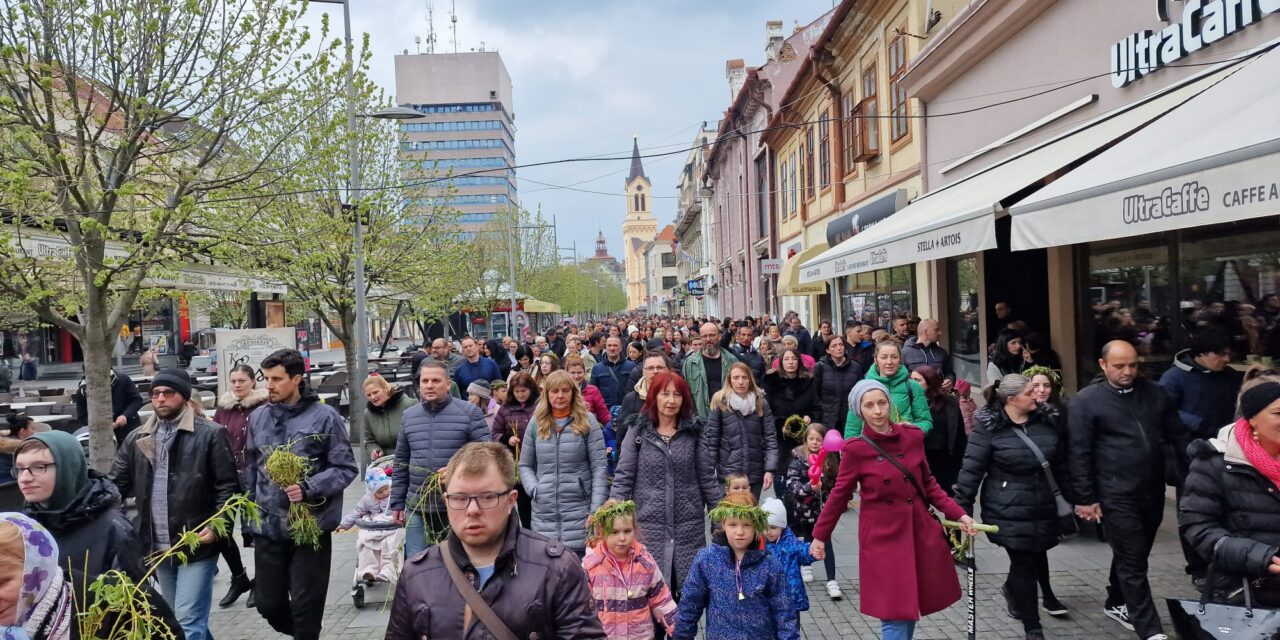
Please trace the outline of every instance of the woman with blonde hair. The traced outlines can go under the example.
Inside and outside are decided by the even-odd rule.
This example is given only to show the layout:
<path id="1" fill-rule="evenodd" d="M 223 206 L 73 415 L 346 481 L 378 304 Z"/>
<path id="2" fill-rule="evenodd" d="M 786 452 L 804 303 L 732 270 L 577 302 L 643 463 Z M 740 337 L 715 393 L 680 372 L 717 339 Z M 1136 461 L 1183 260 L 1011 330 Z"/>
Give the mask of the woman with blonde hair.
<path id="1" fill-rule="evenodd" d="M 707 450 L 718 477 L 722 482 L 730 473 L 742 473 L 747 476 L 752 493 L 759 500 L 760 492 L 772 487 L 778 468 L 779 443 L 774 425 L 774 416 L 762 392 L 756 384 L 749 366 L 740 362 L 730 366 L 727 383 L 711 398 L 705 438 Z"/>
<path id="2" fill-rule="evenodd" d="M 542 395 L 529 422 L 521 452 L 519 470 L 520 479 L 532 502 L 531 528 L 538 533 L 558 539 L 581 557 L 586 547 L 585 527 L 588 516 L 603 504 L 608 495 L 606 447 L 602 426 L 588 410 L 578 386 L 566 371 L 552 371 L 542 381 Z"/>

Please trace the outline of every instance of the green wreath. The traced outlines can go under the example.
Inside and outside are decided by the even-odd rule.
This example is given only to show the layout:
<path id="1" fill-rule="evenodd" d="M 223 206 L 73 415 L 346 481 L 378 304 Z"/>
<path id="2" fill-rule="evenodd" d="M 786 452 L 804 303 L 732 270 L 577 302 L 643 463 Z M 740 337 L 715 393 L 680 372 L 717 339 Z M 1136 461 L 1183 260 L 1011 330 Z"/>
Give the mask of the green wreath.
<path id="1" fill-rule="evenodd" d="M 764 510 L 757 506 L 745 506 L 722 501 L 707 514 L 713 522 L 719 524 L 728 518 L 733 518 L 747 520 L 751 522 L 754 529 L 757 533 L 763 533 L 768 530 L 768 517 Z"/>
<path id="2" fill-rule="evenodd" d="M 603 538 L 612 534 L 614 520 L 619 517 L 626 517 L 635 518 L 636 506 L 635 501 L 627 500 L 601 506 L 595 513 L 590 516 L 588 524 Z"/>
<path id="3" fill-rule="evenodd" d="M 782 429 L 782 433 L 785 438 L 799 442 L 803 440 L 807 425 L 802 416 L 796 415 L 792 415 L 785 420 Z"/>

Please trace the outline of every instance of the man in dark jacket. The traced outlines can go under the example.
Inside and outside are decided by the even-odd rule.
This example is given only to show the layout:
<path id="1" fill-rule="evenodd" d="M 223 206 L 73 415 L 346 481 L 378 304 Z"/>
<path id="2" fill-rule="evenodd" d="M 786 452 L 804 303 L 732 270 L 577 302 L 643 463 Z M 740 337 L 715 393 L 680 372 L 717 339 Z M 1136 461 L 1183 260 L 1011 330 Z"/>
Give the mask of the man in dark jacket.
<path id="1" fill-rule="evenodd" d="M 1149 554 L 1163 516 L 1167 470 L 1175 476 L 1185 468 L 1187 433 L 1169 396 L 1157 385 L 1137 377 L 1138 359 L 1135 347 L 1121 340 L 1105 344 L 1099 364 L 1103 373 L 1071 401 L 1068 413 L 1070 440 L 1070 473 L 1076 496 L 1076 514 L 1083 519 L 1101 522 L 1113 552 L 1109 585 L 1104 613 L 1146 639 L 1163 633 L 1147 576 Z"/>
<path id="2" fill-rule="evenodd" d="M 222 543 L 212 529 L 205 524 L 239 489 L 238 476 L 225 429 L 207 419 L 190 401 L 192 383 L 186 371 L 179 369 L 165 369 L 154 375 L 150 396 L 155 412 L 145 425 L 131 432 L 119 448 L 111 476 L 122 497 L 135 496 L 138 510 L 135 522 L 141 556 L 166 551 L 178 544 L 184 531 L 197 531 L 200 546 L 185 551 L 185 561 L 169 560 L 159 566 L 155 573 L 163 597 L 176 613 L 188 640 L 205 640 L 211 637 L 208 626 L 213 584 Z"/>
<path id="3" fill-rule="evenodd" d="M 117 443 L 123 442 L 128 433 L 137 428 L 140 422 L 138 412 L 145 403 L 137 386 L 129 376 L 112 369 L 110 376 L 110 384 L 114 430 Z M 80 420 L 87 421 L 87 392 L 84 379 L 79 386 L 73 397 Z"/>
<path id="4" fill-rule="evenodd" d="M 419 390 L 420 402 L 405 410 L 396 444 L 390 507 L 397 524 L 407 524 L 404 548 L 406 558 L 412 557 L 438 540 L 445 526 L 444 506 L 437 495 L 425 490 L 432 475 L 445 467 L 451 457 L 468 442 L 491 441 L 491 434 L 483 413 L 475 405 L 450 395 L 450 382 L 445 368 L 437 362 L 427 361 L 420 367 Z"/>
<path id="5" fill-rule="evenodd" d="M 801 353 L 809 353 L 812 347 L 812 338 L 809 330 L 803 327 L 798 315 L 790 318 L 782 335 L 792 335 L 796 337 Z"/>
<path id="6" fill-rule="evenodd" d="M 396 591 L 385 636 L 386 640 L 415 640 L 422 638 L 478 639 L 491 637 L 605 639 L 605 632 L 593 609 L 594 602 L 578 558 L 560 542 L 520 527 L 513 508 L 516 502 L 514 459 L 503 445 L 494 442 L 465 445 L 447 461 L 445 501 L 452 532 L 444 542 L 406 560 Z M 469 605 L 463 591 L 484 601 L 509 633 L 489 628 Z M 450 562 L 460 570 L 460 583 L 450 577 Z"/>
<path id="7" fill-rule="evenodd" d="M 1230 367 L 1230 337 L 1221 331 L 1205 330 L 1191 338 L 1189 348 L 1175 355 L 1174 364 L 1160 377 L 1160 384 L 1173 400 L 1181 419 L 1194 438 L 1207 439 L 1215 436 L 1220 428 L 1234 422 L 1236 400 L 1242 381 L 1242 374 Z"/>
<path id="8" fill-rule="evenodd" d="M 949 390 L 955 379 L 955 374 L 952 363 L 952 357 L 939 343 L 940 331 L 938 322 L 933 319 L 924 319 L 919 323 L 916 336 L 908 337 L 902 349 L 902 363 L 911 371 L 922 365 L 929 365 L 937 369 L 943 378 L 943 386 Z"/>
<path id="9" fill-rule="evenodd" d="M 456 369 L 452 375 L 460 390 L 466 390 L 473 381 L 482 380 L 487 382 L 501 379 L 501 373 L 495 361 L 481 354 L 479 344 L 475 339 L 468 337 L 460 341 L 464 360 Z"/>
<path id="10" fill-rule="evenodd" d="M 761 381 L 767 368 L 764 358 L 753 346 L 755 336 L 752 327 L 748 325 L 736 327 L 734 337 L 736 341 L 728 347 L 734 356 L 750 368 L 757 384 Z"/>
<path id="11" fill-rule="evenodd" d="M 868 371 L 870 367 L 874 362 L 874 346 L 870 339 L 871 328 L 852 319 L 845 324 L 845 336 L 846 356 L 859 364 L 864 372 Z"/>
<path id="12" fill-rule="evenodd" d="M 560 334 L 559 330 L 555 327 L 550 327 L 546 333 L 546 339 L 551 350 L 559 358 L 563 360 L 565 354 L 566 346 L 565 340 Z"/>
<path id="13" fill-rule="evenodd" d="M 261 508 L 261 523 L 249 527 L 254 539 L 256 608 L 274 630 L 299 640 L 319 639 L 332 558 L 331 532 L 341 523 L 343 492 L 359 472 L 343 418 L 336 410 L 324 403 L 304 384 L 304 362 L 299 352 L 287 349 L 274 352 L 262 361 L 261 372 L 267 384 L 269 402 L 255 409 L 249 418 L 249 437 L 245 450 L 245 480 L 250 496 Z M 281 446 L 306 459 L 310 470 L 303 482 L 283 488 L 273 483 L 265 470 L 266 458 Z M 294 544 L 287 519 L 291 503 L 307 504 L 321 532 L 315 546 Z"/>
<path id="14" fill-rule="evenodd" d="M 635 366 L 634 362 L 623 356 L 621 338 L 614 336 L 606 339 L 604 356 L 591 371 L 589 383 L 596 386 L 600 391 L 606 403 L 610 408 L 620 406 L 626 392 L 626 382 Z"/>

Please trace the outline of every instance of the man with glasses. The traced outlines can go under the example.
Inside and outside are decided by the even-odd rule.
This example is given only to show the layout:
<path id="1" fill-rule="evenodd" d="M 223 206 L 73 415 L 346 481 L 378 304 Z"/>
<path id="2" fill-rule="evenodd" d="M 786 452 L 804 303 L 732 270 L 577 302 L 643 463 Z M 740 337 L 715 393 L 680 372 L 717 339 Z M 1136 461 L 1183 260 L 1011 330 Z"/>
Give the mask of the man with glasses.
<path id="1" fill-rule="evenodd" d="M 164 369 L 154 376 L 150 393 L 154 414 L 143 426 L 129 433 L 118 451 L 111 476 L 122 497 L 135 496 L 137 504 L 135 527 L 140 557 L 168 551 L 184 533 L 209 520 L 240 488 L 226 430 L 204 417 L 199 408 L 190 403 L 193 382 L 182 369 Z M 210 639 L 208 624 L 214 578 L 222 542 L 211 528 L 198 529 L 199 547 L 185 552 L 185 561 L 168 560 L 154 571 L 163 597 L 175 612 L 186 637 L 190 640 Z"/>
<path id="2" fill-rule="evenodd" d="M 700 327 L 699 332 L 701 344 L 697 352 L 691 353 L 683 363 L 683 373 L 692 393 L 697 414 L 704 419 L 708 416 L 709 399 L 722 388 L 727 379 L 729 369 L 739 361 L 731 352 L 720 347 L 720 326 L 712 322 L 707 322 Z"/>
<path id="3" fill-rule="evenodd" d="M 462 365 L 465 360 L 462 356 L 453 352 L 449 341 L 442 338 L 437 338 L 432 342 L 431 353 L 432 359 L 444 365 L 450 377 L 454 374 L 458 367 Z"/>
<path id="4" fill-rule="evenodd" d="M 630 420 L 634 416 L 639 415 L 646 398 L 649 383 L 655 375 L 669 371 L 671 367 L 670 359 L 661 351 L 651 350 L 646 353 L 641 366 L 642 375 L 640 381 L 636 383 L 631 391 L 627 393 L 623 400 L 618 414 L 614 421 L 617 442 L 621 443 L 625 439 Z"/>
<path id="5" fill-rule="evenodd" d="M 516 472 L 515 461 L 503 444 L 490 442 L 466 444 L 447 461 L 444 501 L 452 534 L 442 543 L 406 560 L 396 592 L 385 637 L 389 640 L 415 640 L 419 638 L 466 638 L 470 629 L 484 627 L 492 637 L 605 639 L 607 635 L 593 611 L 594 603 L 578 558 L 558 541 L 522 528 L 514 513 Z M 506 630 L 493 629 L 468 598 L 480 601 Z M 458 577 L 451 579 L 449 565 L 457 566 Z"/>
<path id="6" fill-rule="evenodd" d="M 439 540 L 446 528 L 443 506 L 438 496 L 425 490 L 430 477 L 446 465 L 451 456 L 469 442 L 491 441 L 491 434 L 482 411 L 473 404 L 450 395 L 450 381 L 444 365 L 429 359 L 421 365 L 419 380 L 419 403 L 405 410 L 402 420 L 402 429 L 397 439 L 390 505 L 395 523 L 406 525 L 404 551 L 406 559 L 412 557 Z"/>

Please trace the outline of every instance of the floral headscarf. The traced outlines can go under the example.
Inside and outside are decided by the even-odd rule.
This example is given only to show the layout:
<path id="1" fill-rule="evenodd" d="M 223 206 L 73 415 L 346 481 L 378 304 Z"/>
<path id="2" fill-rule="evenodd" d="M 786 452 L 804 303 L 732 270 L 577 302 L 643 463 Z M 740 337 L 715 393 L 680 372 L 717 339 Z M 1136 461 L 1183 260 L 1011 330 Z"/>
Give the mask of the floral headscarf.
<path id="1" fill-rule="evenodd" d="M 58 565 L 59 550 L 53 536 L 39 523 L 23 514 L 13 512 L 0 514 L 0 520 L 15 525 L 22 535 L 25 549 L 24 558 L 23 579 L 16 605 L 14 625 L 0 627 L 0 640 L 26 640 L 30 637 L 25 626 L 31 619 L 36 611 L 47 605 L 58 607 L 66 607 L 62 572 Z M 56 633 L 60 625 L 55 614 L 55 624 L 45 629 Z M 48 611 L 42 611 L 41 620 L 48 615 Z"/>

